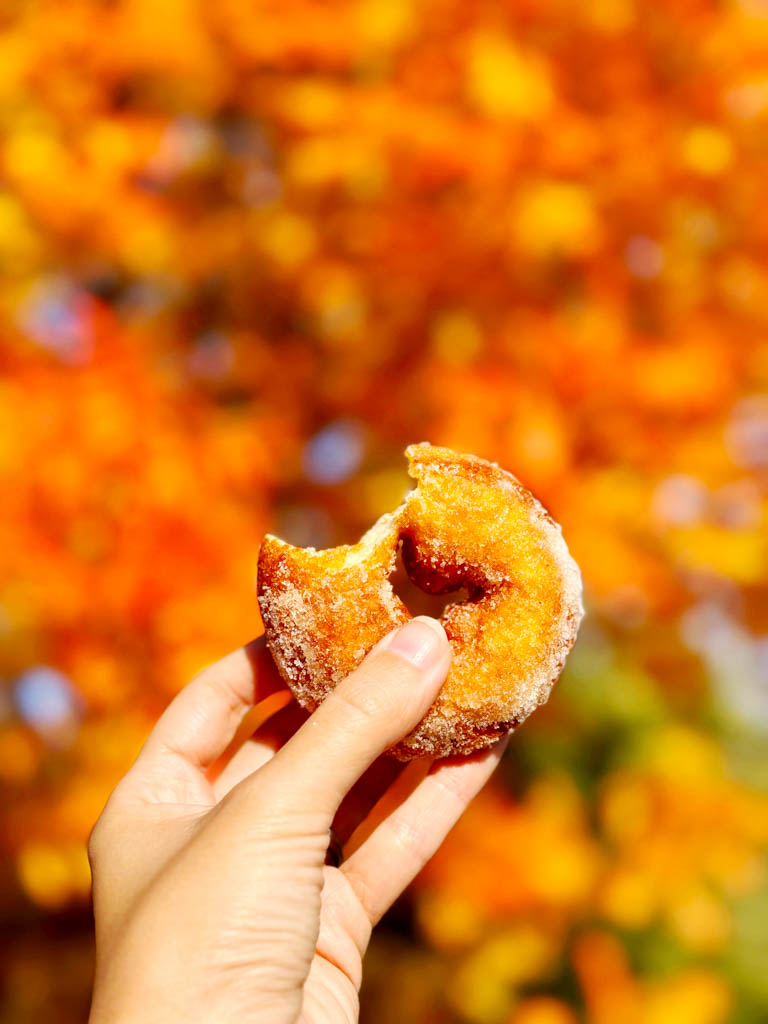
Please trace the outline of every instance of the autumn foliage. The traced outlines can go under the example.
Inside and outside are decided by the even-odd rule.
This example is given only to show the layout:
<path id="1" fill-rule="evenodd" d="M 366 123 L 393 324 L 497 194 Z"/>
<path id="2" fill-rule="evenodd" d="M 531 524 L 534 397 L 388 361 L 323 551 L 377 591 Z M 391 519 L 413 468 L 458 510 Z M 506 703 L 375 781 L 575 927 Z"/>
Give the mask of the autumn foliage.
<path id="1" fill-rule="evenodd" d="M 520 730 L 495 783 L 473 806 L 372 946 L 363 1017 L 377 1024 L 759 1024 L 768 1015 L 767 947 L 768 481 L 768 10 L 757 0 L 547 1 L 270 0 L 10 0 L 0 3 L 0 585 L 0 750 L 4 982 L 0 1021 L 81 1021 L 91 978 L 85 843 L 91 824 L 161 708 L 199 667 L 253 636 L 259 627 L 253 584 L 258 546 L 265 529 L 317 547 L 353 539 L 405 491 L 404 444 L 427 439 L 496 460 L 519 476 L 556 515 L 586 580 L 587 623 L 553 701 Z"/>

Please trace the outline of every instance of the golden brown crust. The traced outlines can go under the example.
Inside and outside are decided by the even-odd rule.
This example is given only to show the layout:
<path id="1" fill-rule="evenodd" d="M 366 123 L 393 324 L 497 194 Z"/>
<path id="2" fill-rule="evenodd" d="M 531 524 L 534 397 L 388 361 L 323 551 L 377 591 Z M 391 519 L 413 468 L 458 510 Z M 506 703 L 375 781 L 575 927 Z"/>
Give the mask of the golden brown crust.
<path id="1" fill-rule="evenodd" d="M 407 448 L 411 474 L 418 482 L 399 509 L 382 517 L 357 544 L 322 551 L 296 548 L 268 535 L 259 555 L 258 594 L 268 644 L 280 672 L 301 705 L 311 711 L 387 632 L 410 616 L 389 582 L 401 540 L 405 567 L 413 582 L 432 594 L 468 588 L 470 600 L 447 606 L 442 620 L 453 649 L 453 661 L 446 683 L 425 717 L 391 752 L 400 759 L 468 753 L 489 745 L 524 719 L 546 699 L 572 645 L 582 616 L 580 576 L 557 526 L 536 500 L 511 474 L 479 458 L 423 443 Z"/>

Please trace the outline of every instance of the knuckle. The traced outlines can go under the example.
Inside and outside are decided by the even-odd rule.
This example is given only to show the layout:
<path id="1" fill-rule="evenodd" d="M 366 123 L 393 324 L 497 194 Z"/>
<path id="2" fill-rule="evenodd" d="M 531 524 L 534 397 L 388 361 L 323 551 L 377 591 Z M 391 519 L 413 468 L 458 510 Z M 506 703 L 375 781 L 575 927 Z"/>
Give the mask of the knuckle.
<path id="1" fill-rule="evenodd" d="M 332 692 L 329 698 L 331 702 L 331 712 L 338 708 L 345 712 L 351 712 L 354 716 L 372 720 L 380 717 L 382 708 L 386 706 L 386 702 L 374 687 L 370 685 L 364 680 L 349 677 L 345 682 Z"/>
<path id="2" fill-rule="evenodd" d="M 333 691 L 331 696 L 358 715 L 367 719 L 402 721 L 410 719 L 421 673 L 419 669 L 396 656 L 384 651 L 353 673 Z"/>
<path id="3" fill-rule="evenodd" d="M 423 831 L 403 817 L 394 816 L 390 822 L 389 829 L 395 846 L 404 857 L 420 867 L 426 859 L 425 852 L 425 835 Z"/>
<path id="4" fill-rule="evenodd" d="M 358 870 L 352 861 L 342 865 L 342 872 L 365 916 L 372 926 L 379 920 L 380 914 L 378 902 L 364 871 Z"/>
<path id="5" fill-rule="evenodd" d="M 95 861 L 102 859 L 107 854 L 119 827 L 119 823 L 121 818 L 119 806 L 120 800 L 120 786 L 112 793 L 92 828 L 87 841 L 87 854 L 92 867 Z"/>
<path id="6" fill-rule="evenodd" d="M 462 765 L 448 765 L 433 775 L 434 782 L 442 795 L 453 803 L 462 804 L 467 800 L 470 791 L 467 784 L 466 773 L 461 771 Z"/>
<path id="7" fill-rule="evenodd" d="M 105 812 L 102 813 L 93 826 L 89 835 L 87 843 L 87 852 L 89 863 L 93 866 L 101 857 L 103 853 L 106 840 L 106 829 Z"/>

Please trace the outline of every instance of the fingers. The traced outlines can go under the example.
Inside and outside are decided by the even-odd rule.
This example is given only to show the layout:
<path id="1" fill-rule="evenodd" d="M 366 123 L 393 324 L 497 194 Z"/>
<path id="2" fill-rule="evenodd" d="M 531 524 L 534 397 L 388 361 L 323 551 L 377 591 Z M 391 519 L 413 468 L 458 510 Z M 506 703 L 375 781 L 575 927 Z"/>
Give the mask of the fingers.
<path id="1" fill-rule="evenodd" d="M 363 821 L 369 816 L 373 808 L 399 775 L 405 770 L 406 766 L 401 762 L 391 757 L 384 756 L 378 758 L 361 776 L 354 784 L 345 796 L 334 817 L 332 827 L 339 842 L 344 845 Z"/>
<path id="2" fill-rule="evenodd" d="M 217 802 L 238 784 L 267 763 L 309 717 L 308 713 L 293 701 L 275 710 L 265 725 L 252 718 L 254 713 L 278 698 L 282 698 L 285 691 L 281 691 L 264 701 L 243 720 L 252 725 L 244 743 L 237 744 L 235 753 L 229 758 L 226 751 L 207 775 L 213 779 L 213 787 Z M 333 820 L 333 829 L 342 844 L 346 842 L 403 769 L 404 765 L 393 758 L 384 756 L 377 759 L 354 784 L 343 800 Z M 222 766 L 214 776 L 217 765 Z M 234 741 L 228 750 L 236 745 Z"/>
<path id="3" fill-rule="evenodd" d="M 284 686 L 261 637 L 205 669 L 177 695 L 160 718 L 141 751 L 137 764 L 167 758 L 180 758 L 201 771 L 205 771 L 225 750 L 234 736 L 242 719 L 255 704 Z"/>
<path id="4" fill-rule="evenodd" d="M 224 797 L 229 791 L 271 759 L 276 751 L 282 747 L 308 717 L 308 713 L 292 699 L 283 704 L 285 691 L 280 691 L 264 701 L 245 718 L 244 722 L 250 726 L 248 734 L 240 744 L 235 740 L 208 774 L 212 779 L 214 791 L 217 801 Z M 273 714 L 251 720 L 253 714 L 278 699 L 282 702 L 275 707 Z"/>
<path id="5" fill-rule="evenodd" d="M 311 812 L 325 817 L 329 823 L 347 791 L 380 754 L 412 729 L 422 717 L 434 699 L 447 674 L 450 662 L 450 647 L 442 627 L 436 620 L 424 617 L 411 620 L 378 644 L 357 670 L 339 684 L 292 738 L 259 773 L 259 786 L 275 806 L 290 812 Z"/>
<path id="6" fill-rule="evenodd" d="M 506 737 L 488 750 L 466 759 L 434 762 L 425 775 L 424 763 L 413 762 L 386 793 L 350 840 L 345 850 L 346 858 L 340 866 L 368 914 L 371 924 L 375 924 L 432 856 L 471 800 L 486 782 L 501 758 L 507 742 Z"/>

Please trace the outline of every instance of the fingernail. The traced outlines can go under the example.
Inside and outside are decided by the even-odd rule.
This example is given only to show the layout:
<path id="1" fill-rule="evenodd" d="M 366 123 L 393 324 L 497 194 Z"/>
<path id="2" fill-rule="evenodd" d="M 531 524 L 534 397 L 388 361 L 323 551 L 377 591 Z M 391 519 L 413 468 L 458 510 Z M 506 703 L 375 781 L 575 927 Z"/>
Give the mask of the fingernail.
<path id="1" fill-rule="evenodd" d="M 411 619 L 389 638 L 385 645 L 386 649 L 394 653 L 420 668 L 425 669 L 435 664 L 441 659 L 446 639 L 443 627 L 437 620 L 426 617 Z"/>

